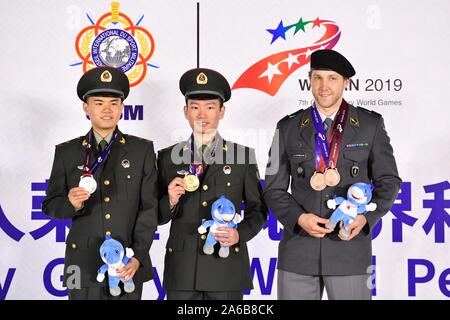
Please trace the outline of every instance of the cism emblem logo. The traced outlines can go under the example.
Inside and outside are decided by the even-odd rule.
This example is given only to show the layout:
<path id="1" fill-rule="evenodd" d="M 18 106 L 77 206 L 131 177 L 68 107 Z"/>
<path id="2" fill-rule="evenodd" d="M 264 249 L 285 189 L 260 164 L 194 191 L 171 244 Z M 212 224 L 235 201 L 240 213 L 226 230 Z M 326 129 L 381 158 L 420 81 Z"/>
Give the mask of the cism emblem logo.
<path id="1" fill-rule="evenodd" d="M 276 29 L 265 29 L 271 35 L 271 45 L 280 39 L 288 42 L 293 38 L 301 39 L 301 35 L 312 31 L 316 28 L 323 29 L 323 33 L 319 39 L 310 43 L 303 43 L 301 47 L 297 46 L 289 50 L 275 53 L 263 58 L 248 68 L 238 79 L 231 89 L 246 88 L 250 88 L 262 91 L 274 97 L 284 82 L 291 74 L 304 65 L 308 64 L 310 60 L 310 56 L 314 51 L 322 49 L 332 49 L 339 40 L 341 33 L 339 26 L 333 21 L 317 19 L 304 22 L 301 17 L 298 22 L 287 25 L 284 25 L 282 19 Z"/>
<path id="2" fill-rule="evenodd" d="M 70 66 L 82 65 L 83 73 L 95 67 L 102 66 L 114 67 L 120 69 L 128 76 L 131 87 L 135 86 L 142 82 L 146 75 L 148 67 L 159 68 L 149 62 L 155 50 L 155 43 L 152 34 L 147 30 L 139 25 L 142 22 L 143 14 L 136 24 L 125 14 L 119 11 L 120 4 L 114 1 L 111 5 L 111 11 L 102 15 L 96 22 L 88 15 L 87 16 L 91 24 L 80 31 L 76 39 L 75 44 L 76 52 L 81 61 Z"/>

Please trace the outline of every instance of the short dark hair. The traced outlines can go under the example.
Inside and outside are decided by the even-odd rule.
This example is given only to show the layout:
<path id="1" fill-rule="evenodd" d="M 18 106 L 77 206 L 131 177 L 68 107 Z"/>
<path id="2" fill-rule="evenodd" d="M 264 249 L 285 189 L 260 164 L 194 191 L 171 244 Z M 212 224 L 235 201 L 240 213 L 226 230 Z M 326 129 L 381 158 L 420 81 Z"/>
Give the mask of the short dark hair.
<path id="1" fill-rule="evenodd" d="M 219 100 L 219 104 L 220 108 L 222 108 L 224 104 L 224 102 L 221 98 L 214 95 L 208 95 L 202 94 L 200 95 L 190 95 L 190 96 L 185 98 L 185 103 L 186 107 L 188 104 L 188 100 Z"/>

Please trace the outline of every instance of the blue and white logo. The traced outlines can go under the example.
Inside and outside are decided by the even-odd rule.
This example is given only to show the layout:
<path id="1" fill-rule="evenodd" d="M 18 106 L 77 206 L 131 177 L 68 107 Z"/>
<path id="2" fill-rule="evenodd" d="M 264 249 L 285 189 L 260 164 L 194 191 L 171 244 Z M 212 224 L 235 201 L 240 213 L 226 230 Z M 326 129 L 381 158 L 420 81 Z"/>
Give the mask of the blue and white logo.
<path id="1" fill-rule="evenodd" d="M 121 69 L 124 73 L 131 69 L 135 64 L 139 56 L 138 51 L 138 46 L 134 38 L 126 31 L 118 29 L 109 29 L 102 32 L 97 36 L 92 45 L 92 58 L 96 66 L 107 66 Z"/>

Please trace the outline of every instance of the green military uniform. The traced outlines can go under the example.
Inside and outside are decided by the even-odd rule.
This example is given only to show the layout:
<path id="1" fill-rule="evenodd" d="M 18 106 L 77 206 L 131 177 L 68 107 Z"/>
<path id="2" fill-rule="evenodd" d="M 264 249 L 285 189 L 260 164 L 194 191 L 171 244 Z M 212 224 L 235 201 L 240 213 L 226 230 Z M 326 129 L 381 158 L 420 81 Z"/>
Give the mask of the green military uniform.
<path id="1" fill-rule="evenodd" d="M 42 206 L 43 212 L 56 219 L 72 219 L 72 224 L 66 242 L 64 277 L 64 286 L 70 273 L 66 272 L 69 266 L 74 265 L 81 268 L 81 290 L 69 290 L 69 299 L 107 299 L 111 298 L 106 288 L 108 281 L 96 282 L 98 268 L 104 264 L 98 251 L 107 234 L 134 251 L 134 257 L 140 262 L 140 266 L 133 279 L 136 285 L 135 293 L 121 295 L 118 299 L 140 299 L 143 283 L 153 278 L 152 265 L 149 252 L 157 224 L 157 176 L 153 142 L 117 131 L 117 136 L 112 145 L 111 151 L 94 175 L 97 184 L 97 188 L 80 210 L 75 210 L 68 198 L 69 190 L 79 185 L 85 153 L 89 143 L 87 134 L 56 146 L 55 156 L 46 197 Z M 84 75 L 80 81 L 87 89 L 79 91 L 80 98 L 86 99 L 83 92 L 89 89 L 95 89 L 99 72 L 95 71 Z M 112 75 L 111 89 L 125 91 L 113 79 L 121 77 L 114 68 L 98 68 L 102 70 L 108 69 Z M 97 150 L 98 136 L 91 143 L 95 144 L 94 150 Z M 104 91 L 94 91 L 94 95 L 101 95 Z M 118 94 L 116 92 L 105 90 L 109 94 Z M 94 151 L 95 160 L 99 153 Z M 109 89 L 104 86 L 102 90 Z"/>
<path id="2" fill-rule="evenodd" d="M 210 164 L 206 164 L 204 176 L 200 178 L 200 187 L 192 192 L 186 192 L 172 211 L 169 206 L 168 185 L 176 177 L 182 177 L 180 173 L 188 171 L 194 156 L 190 142 L 184 141 L 158 152 L 159 183 L 161 192 L 159 204 L 159 225 L 171 221 L 170 235 L 166 247 L 163 287 L 168 291 L 168 299 L 242 299 L 243 290 L 253 289 L 249 259 L 246 243 L 260 231 L 267 218 L 267 210 L 262 200 L 262 191 L 256 163 L 254 150 L 222 139 L 218 133 L 212 143 L 204 150 L 204 154 L 214 154 Z M 239 242 L 231 247 L 228 258 L 218 257 L 218 243 L 212 256 L 202 252 L 207 234 L 199 234 L 198 229 L 204 219 L 211 220 L 211 204 L 223 194 L 232 202 L 238 212 L 244 203 L 244 220 L 238 224 Z M 189 99 L 191 94 L 198 98 L 205 95 L 225 101 L 230 98 L 230 90 L 225 78 L 213 70 L 205 69 L 194 69 L 186 73 L 180 80 L 180 87 L 183 94 Z"/>

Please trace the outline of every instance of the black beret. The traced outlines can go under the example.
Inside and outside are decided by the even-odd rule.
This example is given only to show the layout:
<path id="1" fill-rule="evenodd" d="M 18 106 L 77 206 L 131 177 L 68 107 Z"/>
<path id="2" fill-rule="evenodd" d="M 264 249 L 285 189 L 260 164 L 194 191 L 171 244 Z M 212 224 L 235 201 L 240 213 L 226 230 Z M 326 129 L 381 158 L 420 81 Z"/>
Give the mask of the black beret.
<path id="1" fill-rule="evenodd" d="M 79 98 L 84 101 L 90 96 L 101 96 L 103 95 L 119 97 L 126 100 L 130 90 L 128 77 L 119 69 L 112 67 L 97 67 L 86 72 L 80 79 L 77 86 L 77 93 Z"/>
<path id="2" fill-rule="evenodd" d="M 181 91 L 185 98 L 194 97 L 210 96 L 222 99 L 224 102 L 229 100 L 231 96 L 231 91 L 230 86 L 225 77 L 216 71 L 204 68 L 197 68 L 185 72 L 180 79 L 179 86 Z"/>
<path id="3" fill-rule="evenodd" d="M 336 72 L 347 78 L 354 76 L 356 72 L 350 62 L 342 55 L 338 52 L 333 50 L 327 49 L 322 50 L 317 50 L 311 54 L 310 66 L 311 70 L 331 70 Z"/>

